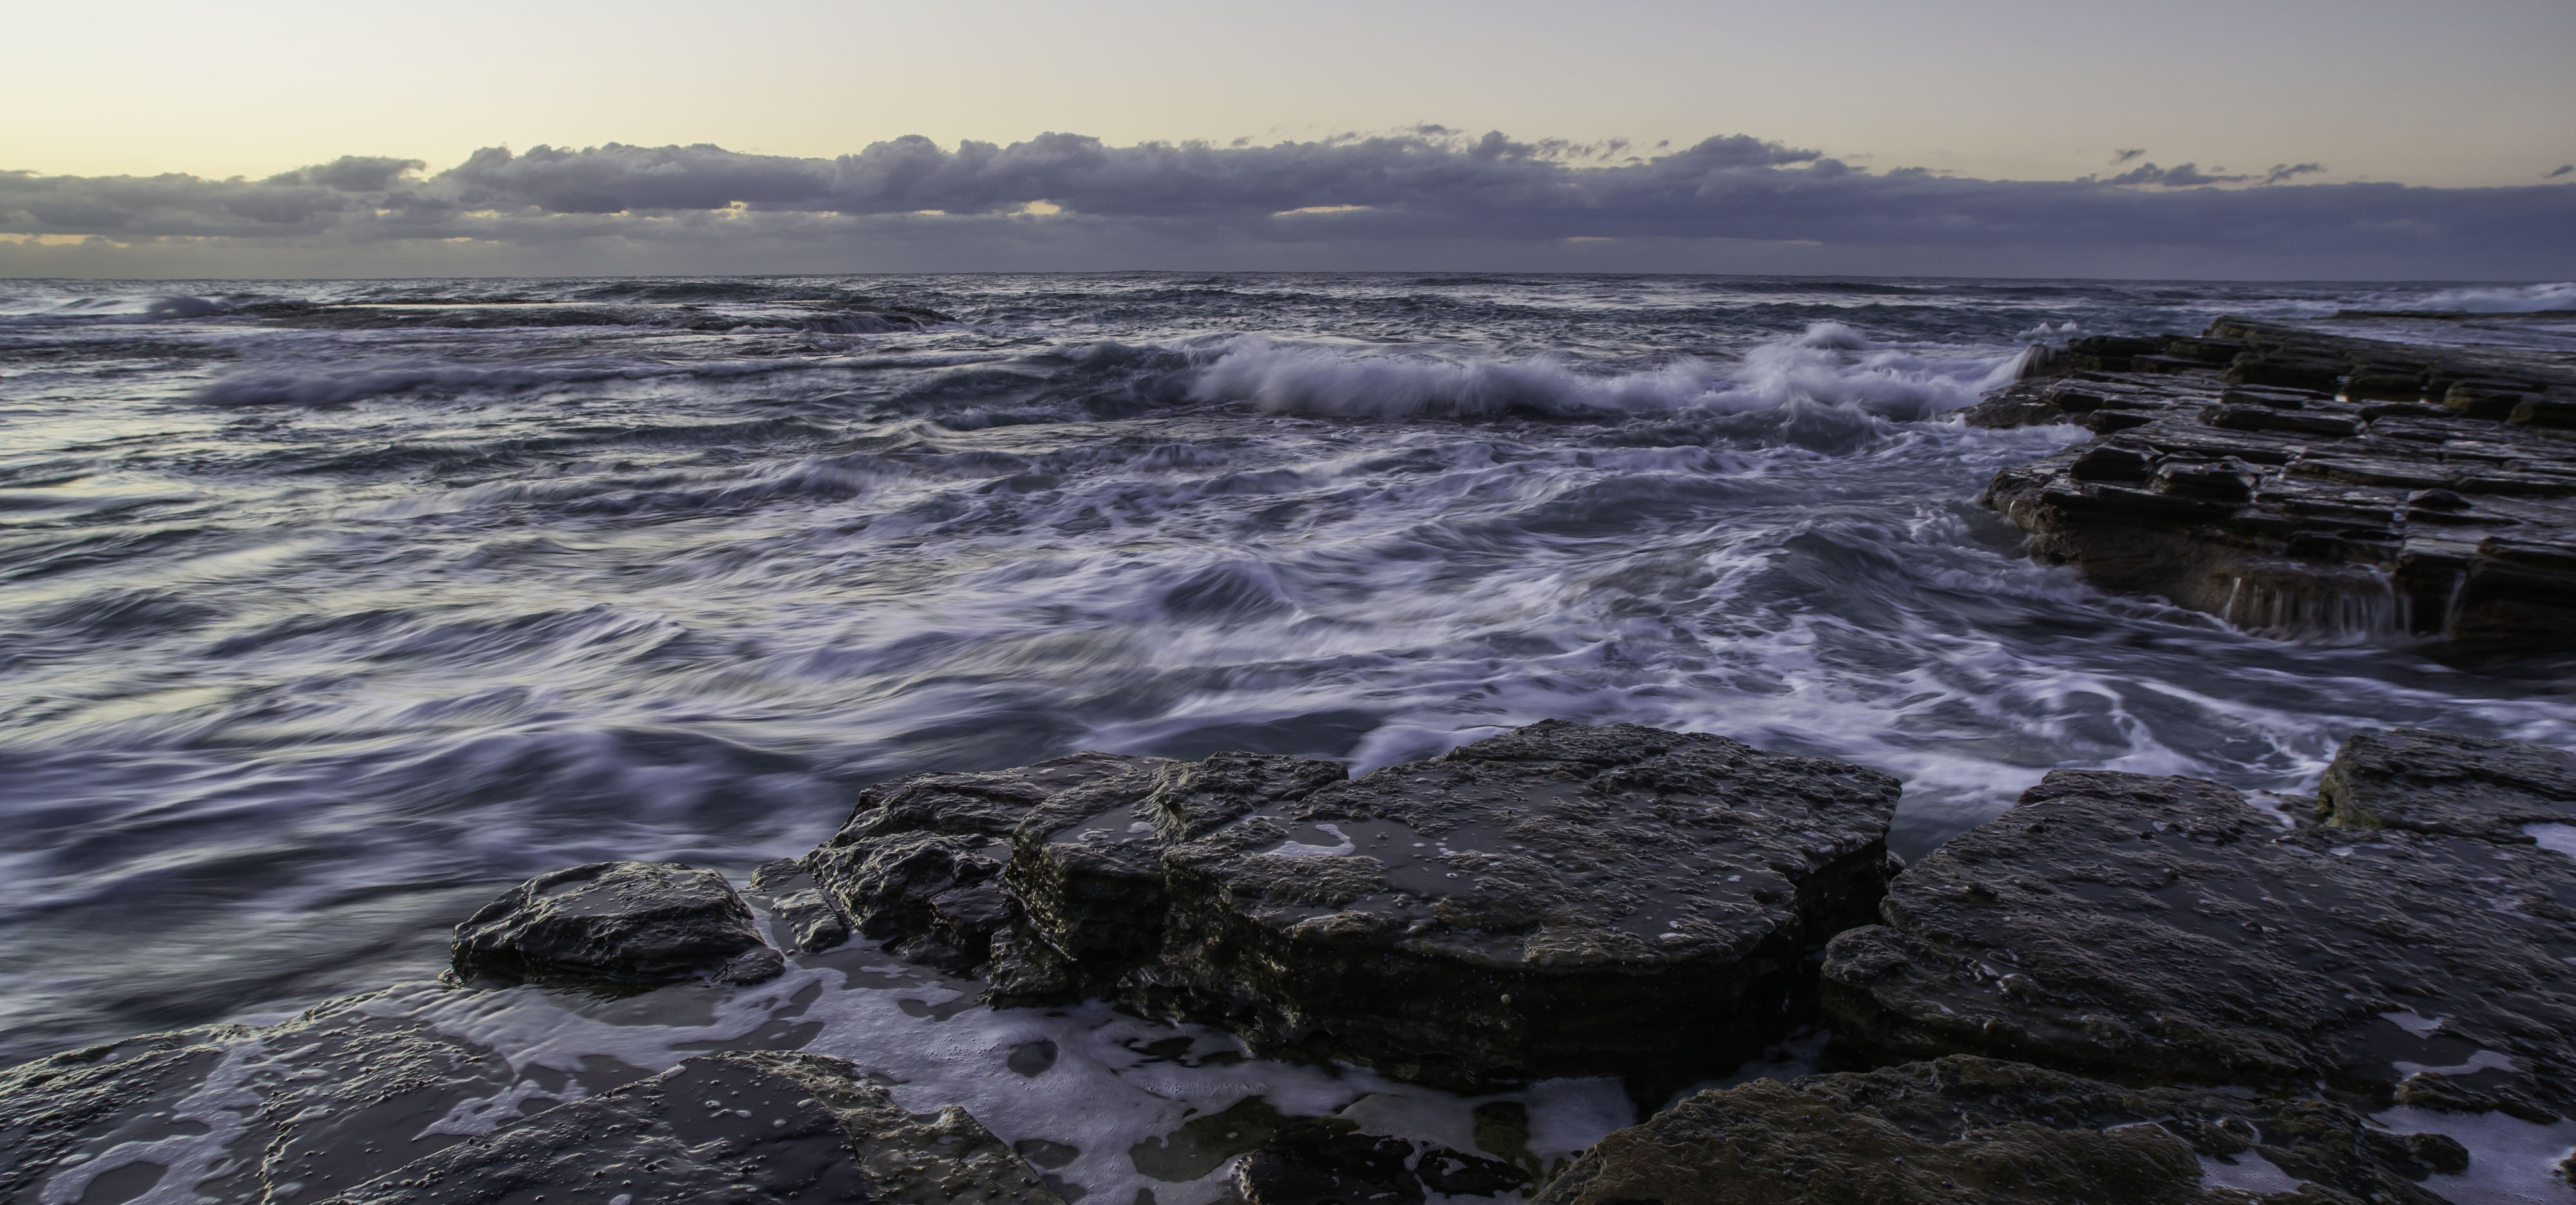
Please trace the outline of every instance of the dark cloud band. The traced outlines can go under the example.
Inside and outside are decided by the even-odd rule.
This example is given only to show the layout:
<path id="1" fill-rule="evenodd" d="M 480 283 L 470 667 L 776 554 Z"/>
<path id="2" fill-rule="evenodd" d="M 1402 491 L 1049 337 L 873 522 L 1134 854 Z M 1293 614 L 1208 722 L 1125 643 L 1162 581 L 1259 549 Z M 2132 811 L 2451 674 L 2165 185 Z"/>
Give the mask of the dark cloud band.
<path id="1" fill-rule="evenodd" d="M 435 175 L 416 160 L 352 157 L 260 180 L 189 177 L 71 177 L 0 171 L 0 233 L 141 240 L 185 238 L 350 246 L 401 240 L 468 239 L 532 245 L 601 238 L 686 245 L 762 240 L 832 245 L 954 237 L 962 224 L 1010 222 L 1016 239 L 1154 239 L 1178 245 L 1400 244 L 1425 240 L 1730 239 L 1852 247 L 2258 249 L 2268 255 L 2402 252 L 2428 261 L 2527 256 L 2539 273 L 2576 259 L 2576 185 L 2457 189 L 2363 183 L 2287 184 L 2320 168 L 2302 163 L 2234 177 L 2145 164 L 2103 181 L 2007 181 L 1955 178 L 1914 169 L 1872 173 L 1818 153 L 1738 135 L 1647 158 L 1617 156 L 1623 148 L 1465 138 L 1429 126 L 1417 133 L 1259 146 L 1108 145 L 1095 138 L 1053 133 L 1006 146 L 971 141 L 951 149 L 911 136 L 831 159 L 744 154 L 712 146 L 486 149 Z"/>

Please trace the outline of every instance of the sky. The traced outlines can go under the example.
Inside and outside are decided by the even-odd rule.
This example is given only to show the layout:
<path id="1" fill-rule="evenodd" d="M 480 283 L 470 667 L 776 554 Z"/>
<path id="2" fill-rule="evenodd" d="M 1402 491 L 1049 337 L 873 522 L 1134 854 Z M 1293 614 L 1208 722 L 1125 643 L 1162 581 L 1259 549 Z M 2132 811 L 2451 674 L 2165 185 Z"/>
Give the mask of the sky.
<path id="1" fill-rule="evenodd" d="M 1943 274 L 2537 279 L 2576 273 L 2576 169 L 2576 46 L 2576 5 L 2565 0 L 2128 2 L 1588 3 L 1023 4 L 704 3 L 0 4 L 0 275 L 175 275 L 1277 267 L 1808 271 Z M 919 162 L 923 146 L 946 158 L 944 186 L 906 191 L 855 180 L 851 162 Z M 540 182 L 538 151 L 574 153 Z M 376 159 L 410 168 L 302 170 Z"/>

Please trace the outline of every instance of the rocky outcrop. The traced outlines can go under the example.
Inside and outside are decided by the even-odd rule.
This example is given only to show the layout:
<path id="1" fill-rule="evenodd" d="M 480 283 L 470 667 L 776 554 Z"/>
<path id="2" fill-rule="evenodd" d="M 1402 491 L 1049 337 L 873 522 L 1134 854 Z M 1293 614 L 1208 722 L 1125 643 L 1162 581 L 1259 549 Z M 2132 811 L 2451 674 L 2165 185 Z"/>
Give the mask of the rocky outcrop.
<path id="1" fill-rule="evenodd" d="M 1084 755 L 998 775 L 927 775 L 878 788 L 808 864 L 869 929 L 990 956 L 982 972 L 1006 1000 L 1110 995 L 1152 1012 L 1225 1024 L 1266 1051 L 1359 1061 L 1420 1082 L 1472 1088 L 1563 1074 L 1682 1074 L 1730 1064 L 1781 1031 L 1808 951 L 1838 930 L 1869 918 L 1889 868 L 1883 840 L 1899 793 L 1894 778 L 1841 763 L 1764 752 L 1721 737 L 1549 722 L 1351 780 L 1338 764 L 1240 753 L 1181 763 Z"/>
<path id="2" fill-rule="evenodd" d="M 611 1092 L 561 1105 L 489 1135 L 472 1138 L 330 1198 L 331 1205 L 497 1205 L 503 1201 L 624 1199 L 631 1205 L 676 1205 L 718 1200 L 749 1203 L 866 1201 L 923 1205 L 1060 1205 L 1060 1199 L 1019 1156 L 958 1108 L 924 1116 L 905 1113 L 848 1062 L 805 1053 L 755 1052 L 704 1056 Z"/>
<path id="3" fill-rule="evenodd" d="M 2531 825 L 2576 825 L 2576 754 L 2540 746 L 2440 732 L 2404 729 L 2357 734 L 2342 746 L 2320 782 L 2319 794 L 2332 824 L 2353 829 L 2397 829 L 2420 833 L 2473 836 L 2511 846 L 2529 840 Z"/>
<path id="4" fill-rule="evenodd" d="M 2576 1103 L 2576 861 L 2515 831 L 2448 823 L 2419 831 L 2298 826 L 2210 782 L 2113 773 L 2053 772 L 2011 811 L 1951 841 L 1892 882 L 1878 924 L 1837 936 L 1823 968 L 1823 1005 L 1839 1032 L 1889 1057 L 1930 1057 L 1957 1051 L 2016 1059 L 2133 1082 L 2220 1082 L 2285 1091 L 2322 1084 L 2380 1105 L 2392 1100 L 2453 1109 L 2498 1109 L 2548 1122 Z M 2370 755 L 2345 760 L 2346 781 L 2381 782 L 2360 773 Z"/>
<path id="5" fill-rule="evenodd" d="M 2017 1205 L 2223 1205 L 2248 1199 L 2241 1192 L 2309 1190 L 2297 1200 L 2365 1201 L 2429 1205 L 2442 1199 L 2420 1185 L 2427 1176 L 2465 1169 L 2469 1153 L 2439 1135 L 2400 1135 L 2369 1127 L 2350 1110 L 2326 1102 L 2265 1099 L 2190 1089 L 2129 1089 L 2009 1062 L 1951 1057 L 1864 1073 L 1827 1074 L 1700 1092 L 1641 1125 L 1609 1135 L 1534 1199 L 1534 1205 L 1605 1205 L 1653 1201 L 1702 1205 L 1954 1201 Z"/>
<path id="6" fill-rule="evenodd" d="M 452 947 L 453 974 L 463 981 L 613 982 L 648 983 L 708 973 L 731 982 L 749 983 L 775 976 L 784 968 L 783 958 L 762 941 L 749 906 L 720 873 L 672 863 L 604 862 L 549 873 L 512 888 L 459 925 Z"/>
<path id="7" fill-rule="evenodd" d="M 1010 855 L 1010 836 L 1034 808 L 1060 793 L 1091 786 L 1161 764 L 1162 760 L 1081 752 L 1020 768 L 978 773 L 931 773 L 911 776 L 864 790 L 840 830 L 803 860 L 804 867 L 867 936 L 886 940 L 894 952 L 916 960 L 961 970 L 989 960 L 992 937 L 1007 921 L 1009 903 L 999 876 Z"/>
<path id="8" fill-rule="evenodd" d="M 2029 533 L 2036 556 L 2077 567 L 2107 589 L 2162 596 L 2253 630 L 2436 635 L 2472 642 L 2576 643 L 2576 354 L 2505 345 L 2460 346 L 2456 330 L 2425 331 L 2451 346 L 2353 338 L 2308 328 L 2220 319 L 2201 338 L 2077 339 L 2046 376 L 2022 381 L 1964 413 L 1972 426 L 2077 423 L 2099 433 L 2093 442 L 1995 476 L 1984 499 Z"/>

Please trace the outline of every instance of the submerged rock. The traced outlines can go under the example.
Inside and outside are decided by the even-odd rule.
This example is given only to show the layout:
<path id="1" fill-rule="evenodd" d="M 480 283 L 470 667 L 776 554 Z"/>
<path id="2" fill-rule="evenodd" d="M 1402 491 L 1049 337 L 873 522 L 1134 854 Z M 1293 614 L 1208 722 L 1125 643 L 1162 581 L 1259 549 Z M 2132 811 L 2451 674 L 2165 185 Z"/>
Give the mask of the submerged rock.
<path id="1" fill-rule="evenodd" d="M 505 1201 L 605 1201 L 621 1197 L 631 1205 L 674 1205 L 719 1200 L 749 1203 L 842 1201 L 1053 1205 L 1061 1201 L 1024 1161 L 963 1111 L 952 1107 L 933 1115 L 909 1115 L 847 1062 L 812 1054 L 765 1052 L 710 1055 L 605 1094 L 569 1102 L 487 1135 L 469 1139 L 328 1199 L 338 1205 L 493 1205 Z"/>
<path id="2" fill-rule="evenodd" d="M 2442 1199 L 2418 1183 L 2429 1174 L 2464 1169 L 2468 1155 L 2455 1141 L 2435 1135 L 2396 1135 L 2368 1127 L 2358 1115 L 2325 1102 L 2266 1100 L 2192 1089 L 2130 1089 L 2010 1062 L 1955 1056 L 1869 1072 L 1817 1075 L 1700 1092 L 1648 1121 L 1605 1138 L 1536 1196 L 1532 1205 L 1613 1205 L 1638 1202 L 1764 1205 L 1804 1202 L 1978 1201 L 2006 1205 L 2221 1205 L 2257 1193 L 2306 1191 L 2296 1199 L 2429 1205 Z"/>
<path id="3" fill-rule="evenodd" d="M 2059 771 L 2048 776 L 2011 811 L 1951 841 L 1892 882 L 1878 924 L 1837 936 L 1823 968 L 1823 1006 L 1840 1033 L 1888 1055 L 1913 1058 L 1968 1051 L 2134 1081 L 2228 1082 L 2284 1089 L 2326 1084 L 2380 1102 L 2409 1099 L 2456 1109 L 2504 1108 L 2543 1121 L 2576 1103 L 2576 858 L 2528 844 L 2433 832 L 2299 827 L 2211 782 L 2116 773 Z"/>
<path id="4" fill-rule="evenodd" d="M 982 973 L 1004 1000 L 1109 995 L 1151 1012 L 1225 1024 L 1265 1050 L 1358 1061 L 1419 1081 L 1469 1088 L 1562 1074 L 1679 1074 L 1729 1063 L 1781 1031 L 1806 952 L 1836 931 L 1870 917 L 1889 869 L 1883 841 L 1899 792 L 1894 778 L 1841 763 L 1765 752 L 1720 737 L 1548 722 L 1352 780 L 1337 763 L 1241 753 L 1182 763 L 1087 754 L 999 775 L 924 776 L 879 788 L 810 864 L 867 925 L 989 955 Z"/>
<path id="5" fill-rule="evenodd" d="M 2029 533 L 2037 557 L 2076 567 L 2106 588 L 2160 596 L 2248 628 L 2308 634 L 2423 634 L 2483 642 L 2576 643 L 2576 449 L 2557 416 L 2576 411 L 2576 356 L 2510 347 L 2462 347 L 2444 323 L 2445 347 L 2360 339 L 2311 328 L 2219 319 L 2204 340 L 2152 340 L 2184 355 L 2066 355 L 2058 378 L 2019 382 L 1963 414 L 1972 426 L 2080 423 L 2102 436 L 2095 443 L 1997 474 L 1984 499 Z"/>
<path id="6" fill-rule="evenodd" d="M 503 894 L 457 927 L 452 952 L 454 974 L 463 980 L 656 982 L 712 971 L 733 982 L 751 982 L 777 974 L 784 964 L 762 941 L 749 906 L 718 872 L 671 863 L 604 862 L 543 874 Z"/>

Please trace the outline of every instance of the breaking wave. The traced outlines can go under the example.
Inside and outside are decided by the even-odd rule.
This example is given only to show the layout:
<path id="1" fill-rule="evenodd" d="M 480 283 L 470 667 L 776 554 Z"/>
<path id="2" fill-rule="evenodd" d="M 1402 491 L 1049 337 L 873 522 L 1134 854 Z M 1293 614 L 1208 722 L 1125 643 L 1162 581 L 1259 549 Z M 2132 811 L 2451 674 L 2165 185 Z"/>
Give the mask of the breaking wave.
<path id="1" fill-rule="evenodd" d="M 1856 407 L 1892 419 L 1921 419 L 1973 404 L 1984 391 L 2009 382 L 2018 373 L 2022 352 L 1935 355 L 1878 346 L 1844 323 L 1814 322 L 1802 333 L 1753 346 L 1736 364 L 1686 356 L 1658 367 L 1622 373 L 1589 372 L 1552 353 L 1514 360 L 1460 359 L 1289 343 L 1262 337 L 1237 339 L 1198 373 L 1189 390 L 1194 401 L 1247 401 L 1269 411 L 1360 418 L 1531 416 L 1570 418 L 1608 418 L 1664 412 L 1742 412 L 1804 402 Z"/>
<path id="2" fill-rule="evenodd" d="M 2576 311 L 2576 282 L 2554 282 L 2515 287 L 2467 288 L 2441 291 L 2428 296 L 2419 307 L 2426 310 L 2447 310 L 2471 313 L 2528 313 Z"/>

